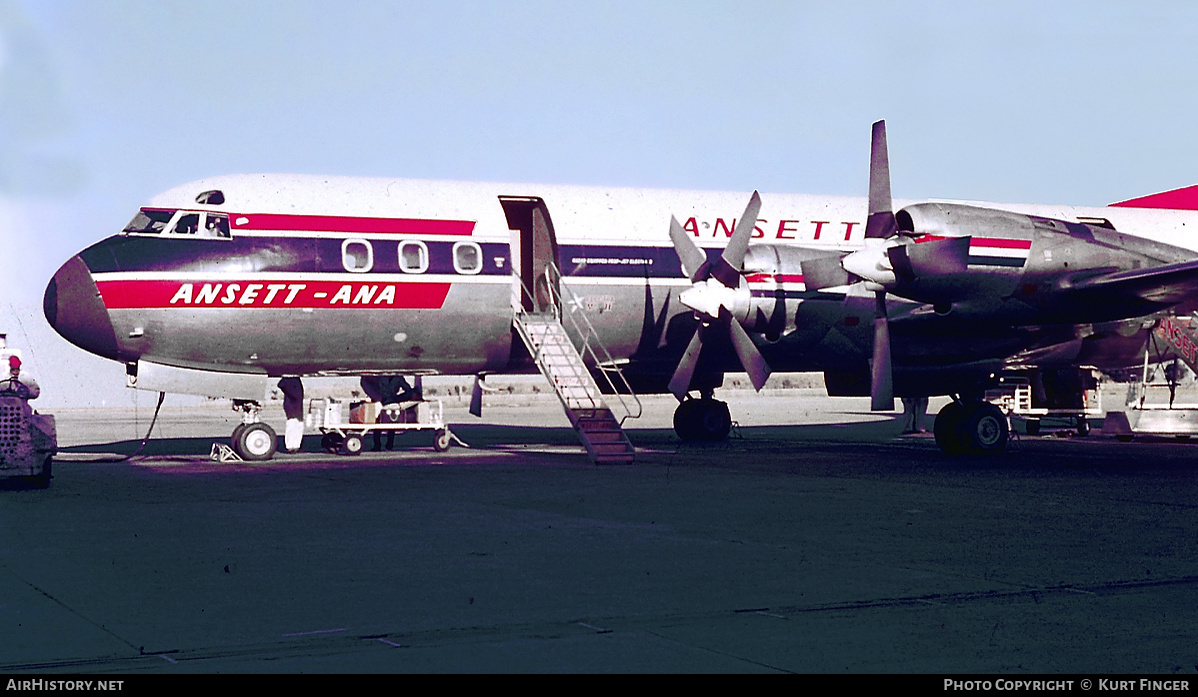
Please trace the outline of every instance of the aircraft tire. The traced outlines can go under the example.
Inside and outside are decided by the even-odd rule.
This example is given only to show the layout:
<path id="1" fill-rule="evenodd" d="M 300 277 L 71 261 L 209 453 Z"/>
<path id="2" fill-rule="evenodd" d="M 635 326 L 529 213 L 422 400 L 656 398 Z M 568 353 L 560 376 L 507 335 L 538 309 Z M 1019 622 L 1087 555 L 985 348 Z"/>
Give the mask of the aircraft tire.
<path id="1" fill-rule="evenodd" d="M 700 437 L 707 441 L 721 441 L 726 439 L 731 429 L 731 418 L 727 403 L 713 399 L 711 400 L 701 400 L 702 408 L 698 422 Z"/>
<path id="2" fill-rule="evenodd" d="M 996 406 L 987 402 L 981 402 L 967 407 L 959 428 L 960 433 L 966 452 L 978 454 L 997 454 L 1004 450 L 1009 438 L 1009 428 L 1005 414 Z"/>
<path id="3" fill-rule="evenodd" d="M 245 423 L 240 423 L 233 430 L 230 440 L 230 446 L 233 448 L 235 452 L 239 452 L 239 445 L 238 445 L 241 434 L 248 425 Z"/>
<path id="4" fill-rule="evenodd" d="M 449 431 L 445 429 L 440 429 L 435 432 L 435 434 L 433 446 L 435 451 L 442 452 L 448 451 L 452 444 L 452 438 Z"/>
<path id="5" fill-rule="evenodd" d="M 686 399 L 676 408 L 673 418 L 673 424 L 675 432 L 682 441 L 691 441 L 700 439 L 697 423 L 700 400 Z"/>
<path id="6" fill-rule="evenodd" d="M 1076 422 L 1076 431 L 1079 436 L 1084 437 L 1088 436 L 1091 430 L 1089 422 L 1084 415 L 1078 415 Z"/>
<path id="7" fill-rule="evenodd" d="M 277 434 L 267 423 L 260 423 L 249 424 L 235 430 L 234 434 L 233 449 L 243 460 L 252 461 L 270 460 L 277 448 Z"/>
<path id="8" fill-rule="evenodd" d="M 936 443 L 946 455 L 960 455 L 966 453 L 966 445 L 961 433 L 961 426 L 967 411 L 964 406 L 956 402 L 949 402 L 937 415 L 933 427 Z"/>
<path id="9" fill-rule="evenodd" d="M 680 404 L 675 412 L 673 421 L 676 434 L 684 441 L 720 441 L 726 439 L 731 429 L 731 419 L 728 407 L 725 402 L 712 399 L 687 399 Z"/>
<path id="10" fill-rule="evenodd" d="M 340 443 L 340 450 L 341 454 L 349 456 L 357 456 L 361 454 L 364 449 L 363 439 L 360 435 L 351 433 L 345 436 L 344 440 Z"/>

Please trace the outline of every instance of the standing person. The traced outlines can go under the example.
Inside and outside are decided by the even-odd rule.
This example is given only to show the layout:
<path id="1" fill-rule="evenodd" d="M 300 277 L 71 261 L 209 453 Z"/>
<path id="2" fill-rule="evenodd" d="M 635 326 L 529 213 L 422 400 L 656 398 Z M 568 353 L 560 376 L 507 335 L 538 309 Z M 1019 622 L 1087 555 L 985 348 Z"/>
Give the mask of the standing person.
<path id="1" fill-rule="evenodd" d="M 363 392 L 373 401 L 382 404 L 384 409 L 380 413 L 376 423 L 393 423 L 399 421 L 389 414 L 385 407 L 407 401 L 418 400 L 422 398 L 403 376 L 363 376 L 360 381 Z M 374 451 L 381 451 L 381 438 L 379 430 L 373 430 Z M 393 450 L 395 431 L 390 429 L 387 433 L 387 450 Z"/>
<path id="2" fill-rule="evenodd" d="M 927 432 L 924 426 L 929 399 L 928 397 L 903 397 L 901 400 L 904 408 L 903 421 L 903 434 L 914 434 Z"/>
<path id="3" fill-rule="evenodd" d="M 283 403 L 286 419 L 284 442 L 285 448 L 288 453 L 297 453 L 301 449 L 304 425 L 303 420 L 303 398 L 304 393 L 301 379 L 297 377 L 283 377 L 277 385 L 284 396 Z"/>

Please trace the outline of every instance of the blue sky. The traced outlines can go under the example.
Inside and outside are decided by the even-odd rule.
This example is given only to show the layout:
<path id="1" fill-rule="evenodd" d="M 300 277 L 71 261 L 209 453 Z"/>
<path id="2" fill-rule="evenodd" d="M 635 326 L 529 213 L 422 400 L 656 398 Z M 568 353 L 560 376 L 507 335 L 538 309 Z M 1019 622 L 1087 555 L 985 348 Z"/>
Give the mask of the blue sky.
<path id="1" fill-rule="evenodd" d="M 0 239 L 9 271 L 0 275 L 0 327 L 15 345 L 33 348 L 46 393 L 127 402 L 117 366 L 95 367 L 50 332 L 40 313 L 40 296 L 53 271 L 75 251 L 119 229 L 151 195 L 184 182 L 219 173 L 267 171 L 864 195 L 870 122 L 887 118 L 895 196 L 1098 205 L 1198 182 L 1193 122 L 1198 111 L 1198 4 L 1185 2 L 385 2 L 228 2 L 0 0 Z"/>

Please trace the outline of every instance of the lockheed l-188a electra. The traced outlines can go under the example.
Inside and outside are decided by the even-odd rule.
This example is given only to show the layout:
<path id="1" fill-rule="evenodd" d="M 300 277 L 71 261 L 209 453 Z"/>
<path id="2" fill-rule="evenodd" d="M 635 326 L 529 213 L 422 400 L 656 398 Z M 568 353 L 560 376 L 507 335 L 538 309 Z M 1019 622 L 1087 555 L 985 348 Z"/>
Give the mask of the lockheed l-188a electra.
<path id="1" fill-rule="evenodd" d="M 586 444 L 588 424 L 634 401 L 633 394 L 672 392 L 679 400 L 674 427 L 682 439 L 723 439 L 732 419 L 727 404 L 713 398 L 726 373 L 744 371 L 758 390 L 772 371 L 822 371 L 831 396 L 868 395 L 875 410 L 894 409 L 894 397 L 953 396 L 936 418 L 937 442 L 948 452 L 1000 452 L 1009 438 L 1005 415 L 981 397 L 1004 370 L 1128 366 L 1143 349 L 1144 327 L 1156 319 L 1198 310 L 1198 186 L 1097 208 L 891 200 L 884 123 L 874 125 L 868 198 L 428 181 L 264 174 L 216 177 L 180 186 L 153 198 L 123 230 L 68 259 L 49 283 L 43 304 L 48 321 L 61 335 L 83 349 L 126 364 L 130 383 L 142 389 L 232 398 L 246 413 L 232 440 L 244 458 L 271 457 L 276 433 L 256 415 L 270 382 L 279 378 L 291 403 L 302 402 L 302 378 L 316 376 L 473 375 L 541 371 L 549 377 Z M 630 457 L 631 447 L 592 448 L 595 459 Z M 288 411 L 287 445 L 303 432 L 293 408 Z M 476 378 L 475 414 L 481 402 Z"/>

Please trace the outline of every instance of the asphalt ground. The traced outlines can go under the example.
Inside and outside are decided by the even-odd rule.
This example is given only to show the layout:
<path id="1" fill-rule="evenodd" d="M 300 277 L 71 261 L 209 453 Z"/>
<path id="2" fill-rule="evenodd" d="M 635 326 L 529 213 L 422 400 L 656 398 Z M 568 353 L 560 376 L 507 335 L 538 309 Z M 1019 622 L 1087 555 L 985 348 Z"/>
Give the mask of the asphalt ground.
<path id="1" fill-rule="evenodd" d="M 117 461 L 137 448 L 153 409 L 59 413 L 60 455 L 48 491 L 0 491 L 0 673 L 612 672 L 988 673 L 1195 673 L 1198 663 L 1198 446 L 1168 438 L 1121 443 L 1101 435 L 1021 437 L 1001 457 L 946 457 L 927 436 L 901 437 L 897 415 L 870 415 L 866 401 L 776 394 L 735 397 L 731 410 L 741 426 L 725 444 L 682 445 L 669 430 L 670 400 L 649 399 L 644 420 L 629 423 L 638 458 L 631 466 L 590 465 L 552 398 L 489 406 L 485 425 L 455 406 L 448 410 L 453 430 L 472 447 L 434 453 L 430 433 L 401 435 L 396 450 L 349 458 L 320 453 L 318 434 L 305 438 L 306 452 L 261 463 L 218 463 L 206 458 L 213 442 L 226 440 L 236 416 L 220 405 L 165 409 L 142 458 Z"/>

